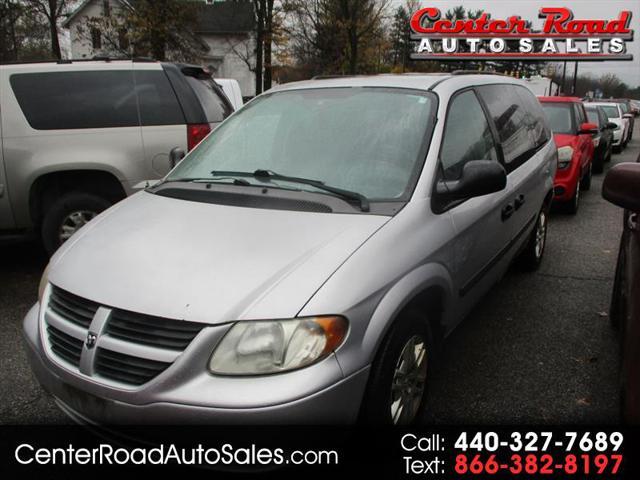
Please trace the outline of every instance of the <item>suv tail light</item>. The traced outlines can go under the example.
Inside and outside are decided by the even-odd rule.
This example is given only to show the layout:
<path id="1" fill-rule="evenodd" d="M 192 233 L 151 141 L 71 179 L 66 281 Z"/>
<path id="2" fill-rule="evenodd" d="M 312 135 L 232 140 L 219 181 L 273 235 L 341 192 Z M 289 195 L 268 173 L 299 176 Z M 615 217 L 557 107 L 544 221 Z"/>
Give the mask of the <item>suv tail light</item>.
<path id="1" fill-rule="evenodd" d="M 196 146 L 210 133 L 211 129 L 210 125 L 207 123 L 203 124 L 191 124 L 187 125 L 187 141 L 188 151 L 190 151 Z"/>

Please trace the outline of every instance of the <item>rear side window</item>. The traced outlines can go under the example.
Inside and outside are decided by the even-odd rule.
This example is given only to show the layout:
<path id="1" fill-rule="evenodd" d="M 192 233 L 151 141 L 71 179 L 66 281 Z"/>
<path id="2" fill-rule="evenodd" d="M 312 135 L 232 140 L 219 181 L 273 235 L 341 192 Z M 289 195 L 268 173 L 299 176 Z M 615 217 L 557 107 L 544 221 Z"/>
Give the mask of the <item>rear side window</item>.
<path id="1" fill-rule="evenodd" d="M 212 123 L 217 123 L 222 121 L 231 114 L 233 110 L 227 99 L 222 96 L 218 91 L 219 89 L 211 79 L 202 79 L 187 75 L 186 77 L 187 81 L 194 91 L 204 109 L 207 122 Z"/>
<path id="2" fill-rule="evenodd" d="M 490 127 L 483 110 L 474 92 L 470 90 L 459 94 L 451 101 L 448 111 L 440 157 L 444 180 L 456 180 L 461 177 L 464 165 L 469 161 L 480 160 L 498 160 L 493 136 Z"/>
<path id="3" fill-rule="evenodd" d="M 186 123 L 184 115 L 175 93 L 164 71 L 155 70 L 151 71 L 140 70 L 135 72 L 135 80 L 140 108 L 141 125 L 146 126 L 171 125 L 178 125 Z"/>
<path id="4" fill-rule="evenodd" d="M 32 128 L 39 130 L 103 128 L 139 126 L 138 112 L 132 71 L 93 71 L 91 72 L 57 72 L 14 74 L 10 78 L 10 82 L 19 104 L 28 122 Z"/>
<path id="5" fill-rule="evenodd" d="M 489 85 L 478 87 L 479 94 L 485 102 L 498 132 L 507 171 L 512 171 L 532 156 L 538 148 L 547 141 L 548 134 L 546 128 L 546 123 L 541 117 L 541 113 L 538 106 L 530 92 L 523 87 L 501 84 L 503 85 Z"/>

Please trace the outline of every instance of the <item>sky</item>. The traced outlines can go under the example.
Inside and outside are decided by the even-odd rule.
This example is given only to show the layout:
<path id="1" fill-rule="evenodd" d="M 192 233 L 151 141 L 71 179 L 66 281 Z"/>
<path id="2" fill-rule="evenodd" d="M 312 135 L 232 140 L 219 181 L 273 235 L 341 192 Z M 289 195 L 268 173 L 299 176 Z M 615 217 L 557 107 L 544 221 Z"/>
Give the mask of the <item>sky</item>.
<path id="1" fill-rule="evenodd" d="M 626 40 L 627 52 L 633 55 L 633 61 L 581 62 L 578 68 L 578 74 L 590 74 L 596 77 L 606 73 L 614 73 L 623 81 L 632 87 L 640 86 L 640 0 L 493 0 L 421 0 L 422 7 L 438 7 L 443 13 L 447 10 L 460 5 L 471 10 L 482 9 L 491 14 L 493 18 L 507 18 L 513 15 L 520 15 L 523 19 L 532 21 L 534 30 L 541 28 L 542 20 L 537 17 L 540 7 L 566 7 L 572 10 L 576 19 L 616 19 L 620 11 L 629 9 L 632 13 L 631 27 L 634 31 L 634 40 Z M 393 6 L 403 4 L 405 0 L 390 0 Z M 569 63 L 566 71 L 573 75 L 573 63 Z"/>

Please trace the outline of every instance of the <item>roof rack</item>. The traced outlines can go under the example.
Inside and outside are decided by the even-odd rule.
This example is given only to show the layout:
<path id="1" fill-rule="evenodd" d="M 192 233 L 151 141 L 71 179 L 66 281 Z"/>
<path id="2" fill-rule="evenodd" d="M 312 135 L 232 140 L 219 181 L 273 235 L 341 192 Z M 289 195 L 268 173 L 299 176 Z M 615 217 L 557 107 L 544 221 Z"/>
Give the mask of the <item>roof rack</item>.
<path id="1" fill-rule="evenodd" d="M 453 75 L 474 75 L 472 74 L 481 75 L 486 75 L 507 76 L 505 74 L 497 72 L 489 71 L 467 70 L 456 70 L 450 73 Z"/>
<path id="2" fill-rule="evenodd" d="M 113 61 L 127 61 L 145 63 L 152 63 L 157 61 L 148 57 L 119 57 L 99 56 L 95 56 L 90 58 L 74 59 L 62 59 L 56 60 L 50 59 L 19 61 L 12 61 L 0 62 L 0 65 L 13 65 L 46 63 L 67 64 L 102 61 L 107 63 Z"/>

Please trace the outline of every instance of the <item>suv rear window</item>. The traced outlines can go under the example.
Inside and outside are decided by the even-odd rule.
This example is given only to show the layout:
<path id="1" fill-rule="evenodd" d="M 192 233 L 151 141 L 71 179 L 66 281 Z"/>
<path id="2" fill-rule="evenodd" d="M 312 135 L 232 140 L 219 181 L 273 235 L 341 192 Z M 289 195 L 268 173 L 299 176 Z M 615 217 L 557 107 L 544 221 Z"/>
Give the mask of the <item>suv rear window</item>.
<path id="1" fill-rule="evenodd" d="M 127 70 L 101 71 L 31 73 L 15 74 L 10 77 L 10 82 L 19 104 L 28 122 L 32 128 L 39 130 L 103 128 L 139 126 L 139 122 L 137 105 L 132 71 Z"/>
<path id="2" fill-rule="evenodd" d="M 186 74 L 187 83 L 192 87 L 204 110 L 207 122 L 212 123 L 217 123 L 221 122 L 233 112 L 233 109 L 229 102 L 219 90 L 211 78 L 197 78 Z"/>

